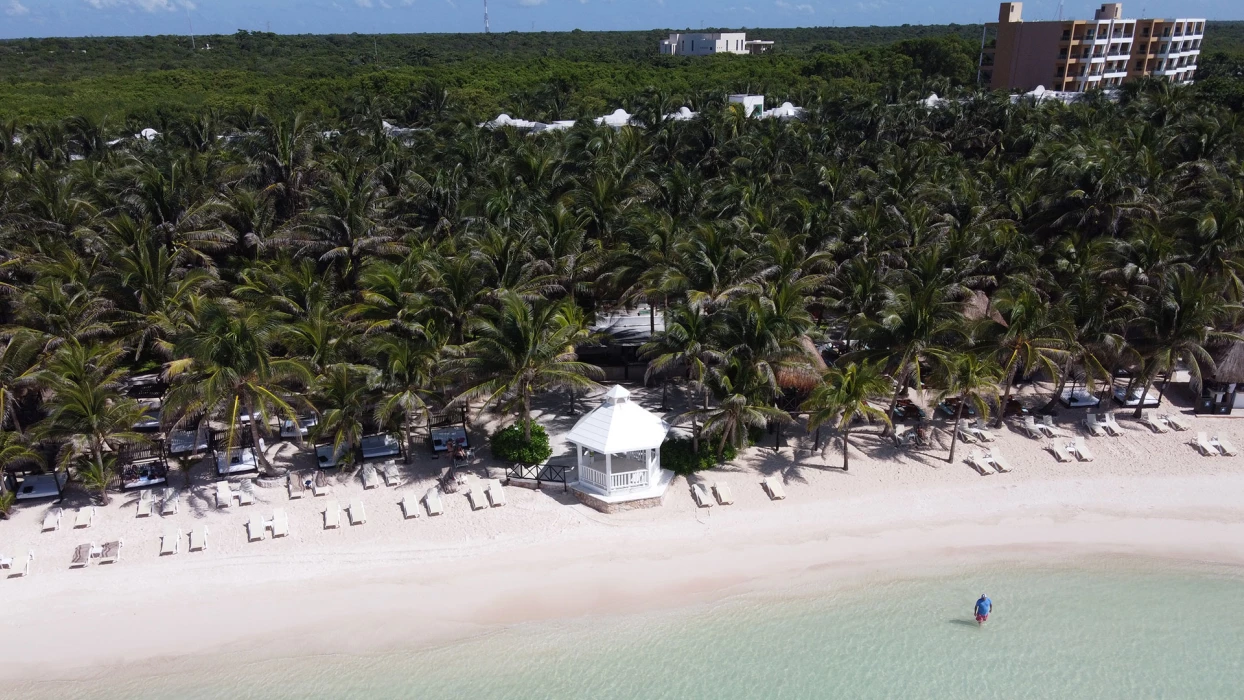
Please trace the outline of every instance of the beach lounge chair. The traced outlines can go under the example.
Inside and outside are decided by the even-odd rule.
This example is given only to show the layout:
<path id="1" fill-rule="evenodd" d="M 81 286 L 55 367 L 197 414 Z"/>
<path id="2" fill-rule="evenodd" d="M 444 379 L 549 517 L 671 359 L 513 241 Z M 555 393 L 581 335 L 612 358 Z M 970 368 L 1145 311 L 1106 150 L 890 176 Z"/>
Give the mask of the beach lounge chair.
<path id="1" fill-rule="evenodd" d="M 503 486 L 498 478 L 489 480 L 486 489 L 486 493 L 493 508 L 506 505 L 506 497 Z"/>
<path id="2" fill-rule="evenodd" d="M 93 506 L 83 508 L 79 508 L 76 515 L 74 529 L 84 528 L 88 528 L 92 526 L 96 508 Z"/>
<path id="3" fill-rule="evenodd" d="M 24 577 L 30 575 L 31 565 L 33 558 L 33 550 L 30 550 L 24 564 L 24 570 L 20 571 L 15 571 L 15 563 L 13 558 L 0 555 L 0 570 L 14 571 L 8 575 L 9 578 Z"/>
<path id="4" fill-rule="evenodd" d="M 1210 444 L 1206 432 L 1198 432 L 1195 439 L 1192 444 L 1204 456 L 1214 456 L 1218 455 L 1218 451 L 1214 446 Z"/>
<path id="5" fill-rule="evenodd" d="M 161 501 L 161 514 L 166 516 L 178 513 L 179 497 L 177 491 L 172 488 L 165 488 Z"/>
<path id="6" fill-rule="evenodd" d="M 1053 438 L 1062 437 L 1066 437 L 1070 435 L 1067 431 L 1059 427 L 1055 424 L 1052 416 L 1047 415 L 1043 417 L 1041 427 L 1049 437 Z"/>
<path id="7" fill-rule="evenodd" d="M 120 560 L 121 556 L 121 549 L 123 545 L 123 540 L 119 539 L 118 540 L 104 543 L 99 556 L 99 564 L 114 564 Z"/>
<path id="8" fill-rule="evenodd" d="M 168 528 L 164 532 L 161 538 L 160 556 L 178 554 L 180 540 L 182 536 L 182 532 L 180 529 Z"/>
<path id="9" fill-rule="evenodd" d="M 1152 411 L 1145 410 L 1142 414 L 1140 422 L 1149 427 L 1156 433 L 1167 433 L 1169 429 L 1164 421 L 1156 416 Z"/>
<path id="10" fill-rule="evenodd" d="M 85 543 L 79 545 L 75 548 L 73 556 L 71 560 L 71 568 L 78 568 L 87 566 L 90 560 L 92 551 L 96 548 L 92 543 Z"/>
<path id="11" fill-rule="evenodd" d="M 979 438 L 982 442 L 991 442 L 995 441 L 995 438 L 991 432 L 987 429 L 985 424 L 981 419 L 977 419 L 970 428 L 974 435 Z"/>
<path id="12" fill-rule="evenodd" d="M 248 541 L 251 542 L 264 539 L 266 529 L 266 525 L 264 521 L 256 516 L 252 516 L 246 523 L 246 529 Z"/>
<path id="13" fill-rule="evenodd" d="M 287 477 L 287 487 L 290 500 L 302 499 L 304 488 L 301 477 L 298 473 L 290 472 Z"/>
<path id="14" fill-rule="evenodd" d="M 331 484 L 323 472 L 317 472 L 312 487 L 313 496 L 317 497 L 329 495 L 332 490 Z"/>
<path id="15" fill-rule="evenodd" d="M 367 490 L 377 488 L 381 486 L 381 480 L 375 468 L 371 466 L 364 466 L 361 473 L 364 489 Z"/>
<path id="16" fill-rule="evenodd" d="M 1059 463 L 1066 463 L 1072 461 L 1072 457 L 1067 450 L 1066 444 L 1057 440 L 1054 440 L 1049 443 L 1048 448 L 1054 455 Z"/>
<path id="17" fill-rule="evenodd" d="M 406 494 L 400 502 L 400 506 L 402 510 L 404 519 L 419 518 L 419 512 L 418 499 L 413 497 L 412 494 Z"/>
<path id="18" fill-rule="evenodd" d="M 362 500 L 356 498 L 351 501 L 349 508 L 349 516 L 351 525 L 356 525 L 365 524 L 366 520 L 366 514 Z"/>
<path id="19" fill-rule="evenodd" d="M 691 488 L 693 497 L 698 507 L 703 508 L 708 508 L 713 506 L 714 502 L 702 484 L 696 483 Z"/>
<path id="20" fill-rule="evenodd" d="M 399 486 L 401 482 L 401 478 L 399 470 L 397 466 L 392 460 L 380 466 L 379 470 L 384 479 L 386 486 L 391 487 L 395 487 Z"/>
<path id="21" fill-rule="evenodd" d="M 997 448 L 991 448 L 988 453 L 987 457 L 993 466 L 995 470 L 1001 473 L 1007 473 L 1011 471 L 1010 465 Z"/>
<path id="22" fill-rule="evenodd" d="M 1236 456 L 1238 453 L 1236 449 L 1228 439 L 1217 436 L 1213 436 L 1210 440 L 1210 445 L 1214 447 L 1224 456 Z"/>
<path id="23" fill-rule="evenodd" d="M 1040 439 L 1044 437 L 1043 431 L 1041 429 L 1037 424 L 1034 416 L 1029 415 L 1023 417 L 1022 428 L 1029 437 L 1035 439 Z"/>
<path id="24" fill-rule="evenodd" d="M 783 485 L 778 477 L 774 476 L 767 476 L 763 481 L 763 487 L 769 496 L 771 500 L 782 500 L 786 498 Z"/>
<path id="25" fill-rule="evenodd" d="M 151 489 L 143 489 L 139 494 L 136 517 L 147 517 L 151 516 L 154 510 L 154 497 Z"/>
<path id="26" fill-rule="evenodd" d="M 217 508 L 227 508 L 232 506 L 233 494 L 227 481 L 220 481 L 216 483 L 216 490 L 215 495 Z"/>
<path id="27" fill-rule="evenodd" d="M 326 504 L 325 510 L 323 511 L 324 519 L 324 529 L 335 529 L 340 528 L 341 520 L 341 509 L 338 503 L 335 499 L 330 499 Z"/>
<path id="28" fill-rule="evenodd" d="M 1081 461 L 1094 461 L 1094 456 L 1087 446 L 1083 437 L 1077 436 L 1069 446 L 1072 453 Z"/>
<path id="29" fill-rule="evenodd" d="M 272 536 L 275 538 L 288 536 L 289 532 L 289 525 L 288 516 L 285 510 L 281 508 L 274 509 L 272 524 Z"/>
<path id="30" fill-rule="evenodd" d="M 63 508 L 53 507 L 45 515 L 42 525 L 42 531 L 55 531 L 59 530 L 60 525 L 63 512 Z"/>
<path id="31" fill-rule="evenodd" d="M 1106 431 L 1109 435 L 1117 437 L 1124 433 L 1116 420 L 1113 413 L 1108 412 L 1100 414 L 1099 419 L 1099 423 Z"/>
<path id="32" fill-rule="evenodd" d="M 467 494 L 472 510 L 477 510 L 485 508 L 489 505 L 484 492 L 480 487 L 478 480 L 470 486 Z"/>
<path id="33" fill-rule="evenodd" d="M 239 506 L 246 506 L 255 504 L 254 488 L 253 481 L 249 479 L 244 479 L 239 484 L 239 489 L 236 495 L 238 499 Z"/>
<path id="34" fill-rule="evenodd" d="M 1177 414 L 1165 414 L 1162 417 L 1170 427 L 1177 431 L 1185 431 L 1189 430 L 1191 426 L 1187 421 Z"/>
<path id="35" fill-rule="evenodd" d="M 713 484 L 712 488 L 719 504 L 724 505 L 729 505 L 734 503 L 733 495 L 728 483 L 720 481 L 718 481 Z"/>
<path id="36" fill-rule="evenodd" d="M 1099 422 L 1096 415 L 1092 413 L 1088 413 L 1084 420 L 1084 424 L 1088 432 L 1095 437 L 1101 437 L 1106 435 L 1106 432 L 1104 428 Z"/>
<path id="37" fill-rule="evenodd" d="M 977 438 L 971 428 L 967 421 L 961 421 L 956 428 L 959 434 L 959 439 L 967 443 L 972 444 L 976 442 Z"/>
<path id="38" fill-rule="evenodd" d="M 982 476 L 986 476 L 992 474 L 988 467 L 990 466 L 985 456 L 977 450 L 973 450 L 965 459 L 968 464 Z"/>
<path id="39" fill-rule="evenodd" d="M 202 525 L 192 529 L 189 538 L 189 552 L 199 551 L 206 550 L 207 546 L 207 539 L 209 532 L 208 526 Z"/>
<path id="40" fill-rule="evenodd" d="M 424 500 L 429 516 L 441 515 L 443 512 L 443 504 L 439 489 L 434 487 L 426 492 Z"/>

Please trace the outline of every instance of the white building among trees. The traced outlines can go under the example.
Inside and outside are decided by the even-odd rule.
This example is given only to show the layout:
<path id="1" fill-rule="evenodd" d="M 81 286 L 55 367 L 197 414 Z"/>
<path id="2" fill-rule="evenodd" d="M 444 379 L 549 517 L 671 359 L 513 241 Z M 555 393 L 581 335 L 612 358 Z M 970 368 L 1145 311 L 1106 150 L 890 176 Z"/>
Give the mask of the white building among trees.
<path id="1" fill-rule="evenodd" d="M 668 39 L 661 42 L 660 51 L 661 55 L 691 55 L 700 56 L 726 53 L 733 54 L 761 54 L 773 47 L 774 41 L 758 40 L 748 40 L 745 33 L 740 32 L 734 33 L 702 33 L 671 33 Z"/>

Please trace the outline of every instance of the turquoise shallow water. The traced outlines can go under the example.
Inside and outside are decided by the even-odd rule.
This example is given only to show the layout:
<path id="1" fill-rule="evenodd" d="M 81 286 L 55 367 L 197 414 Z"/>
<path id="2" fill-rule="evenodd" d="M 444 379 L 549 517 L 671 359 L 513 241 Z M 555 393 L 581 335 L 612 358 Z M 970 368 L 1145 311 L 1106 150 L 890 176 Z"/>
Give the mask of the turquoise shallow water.
<path id="1" fill-rule="evenodd" d="M 692 610 L 519 627 L 442 648 L 358 657 L 337 656 L 230 665 L 227 671 L 187 672 L 122 681 L 42 684 L 22 688 L 20 697 L 237 699 L 244 698 L 328 698 L 334 700 L 409 698 L 688 699 L 789 698 L 1244 698 L 1244 580 L 1235 572 L 1159 568 L 1130 564 L 1072 569 L 998 567 L 951 576 L 869 585 L 838 593 L 818 589 L 782 599 L 747 597 Z M 982 630 L 971 621 L 971 605 L 982 590 L 995 600 L 994 615 Z"/>

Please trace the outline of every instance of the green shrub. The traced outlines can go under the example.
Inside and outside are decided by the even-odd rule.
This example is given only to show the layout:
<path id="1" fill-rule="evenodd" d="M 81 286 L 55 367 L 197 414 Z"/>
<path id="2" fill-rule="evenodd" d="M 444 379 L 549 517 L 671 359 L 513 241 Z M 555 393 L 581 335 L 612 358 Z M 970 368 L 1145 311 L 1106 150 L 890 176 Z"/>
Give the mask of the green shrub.
<path id="1" fill-rule="evenodd" d="M 491 451 L 497 459 L 531 465 L 542 463 L 551 456 L 552 452 L 546 430 L 538 424 L 533 423 L 531 429 L 531 441 L 525 441 L 522 426 L 517 424 L 502 429 L 493 434 L 490 439 Z"/>
<path id="2" fill-rule="evenodd" d="M 666 440 L 661 447 L 661 466 L 682 475 L 688 475 L 696 471 L 705 470 L 731 461 L 737 457 L 737 450 L 732 444 L 725 444 L 720 461 L 715 451 L 716 445 L 713 440 L 701 440 L 700 451 L 697 455 L 693 450 L 692 439 L 685 437 L 675 437 Z"/>

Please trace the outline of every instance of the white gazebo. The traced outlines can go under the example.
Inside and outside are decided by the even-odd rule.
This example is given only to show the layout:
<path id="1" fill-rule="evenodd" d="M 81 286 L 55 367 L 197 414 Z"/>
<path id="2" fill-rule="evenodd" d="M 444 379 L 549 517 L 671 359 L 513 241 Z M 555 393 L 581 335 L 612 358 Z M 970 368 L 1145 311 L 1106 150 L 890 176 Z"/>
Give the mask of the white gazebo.
<path id="1" fill-rule="evenodd" d="M 646 501 L 651 505 L 659 504 L 673 479 L 673 472 L 660 468 L 660 448 L 670 427 L 661 418 L 629 400 L 630 391 L 616 385 L 606 393 L 604 403 L 581 418 L 565 438 L 575 449 L 578 480 L 574 488 L 584 502 L 604 511 L 618 504 Z"/>

